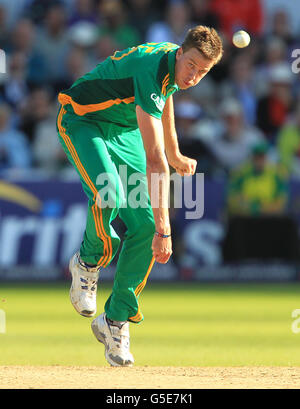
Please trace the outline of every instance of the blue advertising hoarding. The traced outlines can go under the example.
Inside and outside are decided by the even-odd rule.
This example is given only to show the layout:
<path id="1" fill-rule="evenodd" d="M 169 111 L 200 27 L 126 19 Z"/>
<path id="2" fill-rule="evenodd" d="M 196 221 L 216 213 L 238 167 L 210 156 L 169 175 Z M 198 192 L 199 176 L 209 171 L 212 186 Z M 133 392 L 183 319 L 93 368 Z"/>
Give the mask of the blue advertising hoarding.
<path id="1" fill-rule="evenodd" d="M 27 267 L 37 270 L 53 271 L 53 275 L 66 266 L 69 258 L 80 243 L 85 226 L 86 214 L 86 200 L 82 191 L 81 185 L 77 182 L 50 181 L 45 181 L 12 183 L 4 181 L 0 181 L 0 269 L 8 274 L 12 274 L 22 266 L 23 271 Z"/>
<path id="2" fill-rule="evenodd" d="M 0 185 L 0 279 L 52 279 L 61 278 L 67 275 L 69 258 L 79 248 L 85 227 L 87 200 L 79 181 L 47 180 L 12 182 L 1 180 Z M 223 180 L 210 180 L 205 177 L 204 190 L 204 209 L 202 217 L 198 219 L 185 217 L 188 209 L 184 206 L 171 212 L 173 221 L 173 241 L 174 255 L 166 266 L 155 263 L 150 279 L 168 280 L 173 279 L 195 279 L 205 281 L 267 279 L 291 280 L 296 278 L 297 272 L 295 266 L 290 267 L 277 265 L 267 266 L 247 266 L 235 268 L 223 265 L 221 243 L 225 233 L 224 214 L 224 201 L 225 185 Z M 290 211 L 297 218 L 300 227 L 300 183 L 292 180 L 291 189 Z M 114 273 L 115 261 L 102 273 L 103 279 L 111 279 Z"/>

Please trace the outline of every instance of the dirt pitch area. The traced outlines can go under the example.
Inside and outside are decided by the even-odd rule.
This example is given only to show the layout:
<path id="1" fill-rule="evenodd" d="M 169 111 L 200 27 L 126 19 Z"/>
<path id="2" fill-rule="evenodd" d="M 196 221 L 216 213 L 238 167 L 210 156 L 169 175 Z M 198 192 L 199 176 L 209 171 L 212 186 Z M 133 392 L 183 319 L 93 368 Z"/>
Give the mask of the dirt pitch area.
<path id="1" fill-rule="evenodd" d="M 175 367 L 134 367 L 130 368 L 53 366 L 0 366 L 0 389 L 130 389 L 230 389 L 234 388 L 243 389 L 271 389 L 275 388 L 286 389 L 300 389 L 300 367 L 294 367 Z"/>

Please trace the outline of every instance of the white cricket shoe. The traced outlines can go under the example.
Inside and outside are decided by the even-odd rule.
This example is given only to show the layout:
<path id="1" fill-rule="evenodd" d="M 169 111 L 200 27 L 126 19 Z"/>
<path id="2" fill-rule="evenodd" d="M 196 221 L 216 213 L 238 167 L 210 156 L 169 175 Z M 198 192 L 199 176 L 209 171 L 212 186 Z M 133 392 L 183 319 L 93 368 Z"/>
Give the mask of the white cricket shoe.
<path id="1" fill-rule="evenodd" d="M 72 304 L 77 312 L 82 315 L 86 317 L 91 317 L 96 314 L 97 308 L 96 299 L 97 287 L 97 283 L 99 275 L 99 267 L 89 267 L 84 264 L 81 260 L 78 251 L 71 259 L 69 265 L 69 269 L 72 276 L 72 284 L 70 290 L 70 299 Z"/>
<path id="2" fill-rule="evenodd" d="M 105 348 L 105 357 L 108 362 L 111 366 L 132 366 L 135 360 L 129 350 L 130 343 L 129 340 L 130 337 L 129 332 L 129 323 L 127 322 L 120 328 L 114 325 L 110 325 L 107 321 L 106 313 L 103 313 L 93 320 L 91 326 L 94 334 L 98 341 L 104 344 Z"/>

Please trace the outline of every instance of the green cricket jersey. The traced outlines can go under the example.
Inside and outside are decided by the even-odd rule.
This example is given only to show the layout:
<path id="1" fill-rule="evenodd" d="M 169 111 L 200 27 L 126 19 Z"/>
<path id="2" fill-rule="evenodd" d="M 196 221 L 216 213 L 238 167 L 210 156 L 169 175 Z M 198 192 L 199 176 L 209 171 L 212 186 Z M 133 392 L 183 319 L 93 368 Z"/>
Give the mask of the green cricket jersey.
<path id="1" fill-rule="evenodd" d="M 107 58 L 94 69 L 80 78 L 67 90 L 61 92 L 58 98 L 60 103 L 65 106 L 68 111 L 95 121 L 109 122 L 127 128 L 137 128 L 136 105 L 140 106 L 144 111 L 157 118 L 161 118 L 166 99 L 172 94 L 179 89 L 175 82 L 175 64 L 176 52 L 179 46 L 175 44 L 165 42 L 163 43 L 147 43 L 120 51 L 116 51 L 113 56 Z"/>

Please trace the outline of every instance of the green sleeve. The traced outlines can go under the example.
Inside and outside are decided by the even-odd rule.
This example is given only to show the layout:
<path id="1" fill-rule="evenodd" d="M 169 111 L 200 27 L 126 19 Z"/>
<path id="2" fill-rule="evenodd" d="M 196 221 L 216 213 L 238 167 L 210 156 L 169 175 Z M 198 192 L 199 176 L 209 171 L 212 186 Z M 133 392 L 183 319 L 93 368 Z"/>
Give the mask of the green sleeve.
<path id="1" fill-rule="evenodd" d="M 160 87 L 154 76 L 151 73 L 143 72 L 134 77 L 135 100 L 135 104 L 140 106 L 143 110 L 152 116 L 161 119 L 161 118 L 166 100 L 166 96 L 162 95 Z"/>

